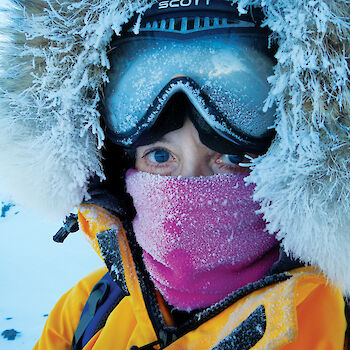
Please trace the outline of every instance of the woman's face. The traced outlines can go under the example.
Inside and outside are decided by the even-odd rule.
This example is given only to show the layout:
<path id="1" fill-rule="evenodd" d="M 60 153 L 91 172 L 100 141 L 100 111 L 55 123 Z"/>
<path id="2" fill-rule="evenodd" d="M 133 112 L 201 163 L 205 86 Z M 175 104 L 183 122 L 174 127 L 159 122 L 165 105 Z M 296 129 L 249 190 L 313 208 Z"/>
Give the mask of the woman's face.
<path id="1" fill-rule="evenodd" d="M 191 177 L 208 176 L 216 174 L 223 174 L 230 173 L 234 174 L 241 173 L 249 173 L 249 167 L 244 166 L 239 166 L 238 163 L 249 163 L 249 159 L 241 156 L 233 155 L 221 154 L 207 147 L 200 141 L 198 132 L 190 120 L 186 119 L 184 125 L 179 129 L 169 132 L 156 142 L 148 145 L 137 147 L 136 152 L 136 157 L 135 168 L 140 171 L 166 176 L 178 176 Z M 255 156 L 249 153 L 249 156 L 253 157 Z"/>

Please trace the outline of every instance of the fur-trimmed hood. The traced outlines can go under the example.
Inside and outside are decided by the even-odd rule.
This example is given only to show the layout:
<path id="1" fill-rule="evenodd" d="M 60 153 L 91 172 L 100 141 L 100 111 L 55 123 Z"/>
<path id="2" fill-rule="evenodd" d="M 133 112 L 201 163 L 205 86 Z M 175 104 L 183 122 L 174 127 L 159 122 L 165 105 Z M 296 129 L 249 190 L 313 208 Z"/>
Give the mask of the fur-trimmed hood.
<path id="1" fill-rule="evenodd" d="M 262 6 L 266 14 L 265 25 L 271 29 L 279 47 L 276 57 L 278 61 L 273 76 L 268 79 L 272 87 L 265 106 L 277 105 L 276 138 L 266 155 L 256 159 L 249 180 L 257 184 L 255 197 L 260 202 L 270 233 L 277 232 L 286 251 L 308 263 L 319 266 L 334 282 L 340 283 L 345 294 L 350 295 L 350 274 L 347 269 L 350 258 L 350 107 L 349 71 L 350 39 L 350 2 L 346 0 L 236 0 L 240 12 L 245 12 L 250 4 Z M 153 3 L 145 0 L 13 0 L 14 5 L 4 11 L 8 19 L 1 27 L 0 68 L 0 173 L 2 185 L 13 194 L 15 200 L 56 217 L 62 217 L 88 197 L 87 186 L 91 176 L 104 177 L 101 161 L 104 134 L 100 125 L 98 107 L 101 87 L 108 81 L 107 72 L 110 68 L 107 53 L 112 35 L 120 32 L 122 26 L 135 13 L 141 13 Z"/>

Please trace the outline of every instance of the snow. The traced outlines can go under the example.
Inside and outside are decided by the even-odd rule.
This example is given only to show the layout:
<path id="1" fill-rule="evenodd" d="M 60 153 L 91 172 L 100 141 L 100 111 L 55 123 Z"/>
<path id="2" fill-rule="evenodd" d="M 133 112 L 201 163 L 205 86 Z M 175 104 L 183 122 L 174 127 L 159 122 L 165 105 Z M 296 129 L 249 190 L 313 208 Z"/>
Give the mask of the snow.
<path id="1" fill-rule="evenodd" d="M 79 232 L 69 235 L 64 244 L 53 243 L 52 236 L 61 226 L 60 222 L 55 223 L 49 222 L 28 210 L 16 205 L 10 207 L 5 216 L 0 218 L 0 278 L 1 282 L 0 297 L 0 349 L 5 350 L 9 349 L 24 350 L 32 349 L 40 335 L 48 314 L 62 294 L 64 293 L 83 277 L 90 272 L 104 264 Z M 5 339 L 6 334 L 11 335 L 10 329 L 19 332 L 13 341 Z M 0 195 L 0 212 L 3 207 L 11 202 Z"/>

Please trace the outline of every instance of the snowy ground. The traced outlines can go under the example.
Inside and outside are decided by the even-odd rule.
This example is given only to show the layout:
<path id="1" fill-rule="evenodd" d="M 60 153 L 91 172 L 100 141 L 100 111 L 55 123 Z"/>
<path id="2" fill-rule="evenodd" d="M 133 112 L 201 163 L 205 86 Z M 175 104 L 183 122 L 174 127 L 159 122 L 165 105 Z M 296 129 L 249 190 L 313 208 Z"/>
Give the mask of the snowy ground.
<path id="1" fill-rule="evenodd" d="M 20 350 L 27 350 L 32 349 L 41 332 L 48 314 L 60 296 L 86 274 L 102 265 L 102 261 L 84 239 L 80 232 L 70 235 L 63 244 L 54 243 L 51 236 L 61 227 L 61 223 L 50 223 L 27 210 L 23 209 L 18 206 L 6 207 L 10 200 L 0 195 L 0 346 L 1 350 L 13 349 Z M 14 340 L 8 340 L 14 337 Z"/>

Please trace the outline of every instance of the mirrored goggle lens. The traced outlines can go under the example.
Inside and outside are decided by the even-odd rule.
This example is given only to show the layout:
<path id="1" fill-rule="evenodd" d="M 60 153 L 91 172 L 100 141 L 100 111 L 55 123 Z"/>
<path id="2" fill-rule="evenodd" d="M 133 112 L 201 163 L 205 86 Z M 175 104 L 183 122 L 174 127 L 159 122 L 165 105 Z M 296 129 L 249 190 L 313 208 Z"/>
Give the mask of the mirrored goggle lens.
<path id="1" fill-rule="evenodd" d="M 169 97 L 163 90 L 176 77 L 183 75 L 196 84 L 185 87 L 186 93 L 199 112 L 210 126 L 227 138 L 237 139 L 237 135 L 257 140 L 265 138 L 274 121 L 274 110 L 263 113 L 262 108 L 269 89 L 266 77 L 272 74 L 272 60 L 255 48 L 261 45 L 261 37 L 255 35 L 227 33 L 186 39 L 143 37 L 135 37 L 120 41 L 113 54 L 111 71 L 109 75 L 110 81 L 105 90 L 105 107 L 104 116 L 109 133 L 115 142 L 125 146 L 131 146 L 140 135 L 153 124 Z"/>

